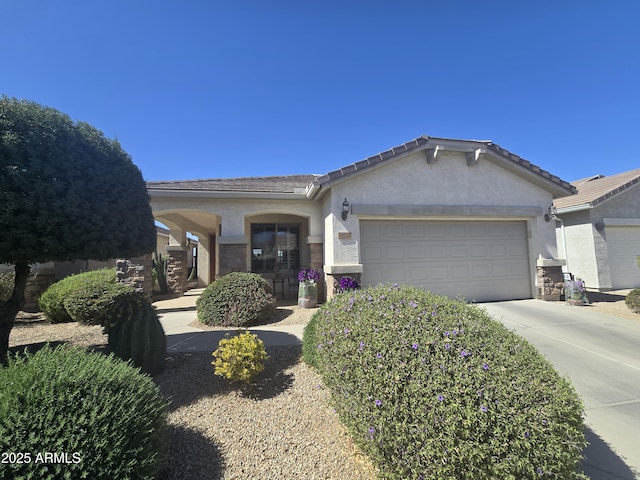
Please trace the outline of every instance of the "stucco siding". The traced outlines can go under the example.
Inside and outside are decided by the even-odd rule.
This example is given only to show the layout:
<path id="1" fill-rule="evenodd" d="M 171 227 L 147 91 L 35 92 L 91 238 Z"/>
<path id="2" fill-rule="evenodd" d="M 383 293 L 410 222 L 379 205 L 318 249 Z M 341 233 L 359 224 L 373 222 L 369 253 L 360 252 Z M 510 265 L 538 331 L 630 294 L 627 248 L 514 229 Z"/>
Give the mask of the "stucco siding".
<path id="1" fill-rule="evenodd" d="M 593 209 L 594 217 L 599 220 L 610 217 L 615 218 L 640 218 L 640 184 L 631 188 L 598 205 Z"/>
<path id="2" fill-rule="evenodd" d="M 532 257 L 556 258 L 557 252 L 554 222 L 545 222 L 542 216 L 552 202 L 551 194 L 490 162 L 481 158 L 477 165 L 469 167 L 463 152 L 445 152 L 435 164 L 428 165 L 424 154 L 419 152 L 385 166 L 373 169 L 334 185 L 325 201 L 325 210 L 332 218 L 328 223 L 325 215 L 325 226 L 334 229 L 325 231 L 326 262 L 360 264 L 359 239 L 359 218 L 387 218 L 391 215 L 381 207 L 380 214 L 356 214 L 366 206 L 407 206 L 407 212 L 420 206 L 443 206 L 429 215 L 417 215 L 421 218 L 433 218 L 472 219 L 481 216 L 486 219 L 514 219 L 527 220 L 530 250 Z M 342 203 L 346 199 L 353 207 L 354 214 L 350 214 L 345 222 L 341 219 Z M 347 240 L 337 237 L 340 231 L 352 236 Z M 413 215 L 406 218 L 417 218 Z M 402 218 L 396 215 L 392 218 Z"/>

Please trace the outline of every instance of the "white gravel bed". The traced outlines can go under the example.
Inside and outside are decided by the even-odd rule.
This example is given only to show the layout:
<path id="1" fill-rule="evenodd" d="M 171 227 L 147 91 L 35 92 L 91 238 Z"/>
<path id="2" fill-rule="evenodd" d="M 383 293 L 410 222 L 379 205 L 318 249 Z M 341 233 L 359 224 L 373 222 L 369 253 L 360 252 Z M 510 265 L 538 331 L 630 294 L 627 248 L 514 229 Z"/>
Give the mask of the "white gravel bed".
<path id="1" fill-rule="evenodd" d="M 317 479 L 346 480 L 375 479 L 374 471 L 367 460 L 352 443 L 328 402 L 329 392 L 320 386 L 320 377 L 299 359 L 300 347 L 272 347 L 267 349 L 269 356 L 266 369 L 251 388 L 233 386 L 226 380 L 213 374 L 212 357 L 210 353 L 177 354 L 170 357 L 166 371 L 155 378 L 163 393 L 172 398 L 169 421 L 171 427 L 170 462 L 167 479 L 260 479 L 264 480 Z"/>

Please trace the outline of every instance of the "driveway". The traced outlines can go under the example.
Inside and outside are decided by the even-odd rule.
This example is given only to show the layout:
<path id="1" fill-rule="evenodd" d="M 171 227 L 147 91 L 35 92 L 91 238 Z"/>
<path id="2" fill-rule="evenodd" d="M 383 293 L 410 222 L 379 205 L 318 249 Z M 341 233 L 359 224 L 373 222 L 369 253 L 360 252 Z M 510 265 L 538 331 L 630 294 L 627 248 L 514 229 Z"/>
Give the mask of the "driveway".
<path id="1" fill-rule="evenodd" d="M 640 323 L 591 311 L 589 307 L 569 306 L 563 303 L 545 302 L 537 299 L 479 304 L 506 326 L 531 342 L 555 367 L 557 371 L 568 377 L 584 401 L 586 414 L 585 422 L 588 427 L 587 437 L 591 444 L 586 450 L 585 473 L 595 480 L 640 479 L 640 458 Z"/>

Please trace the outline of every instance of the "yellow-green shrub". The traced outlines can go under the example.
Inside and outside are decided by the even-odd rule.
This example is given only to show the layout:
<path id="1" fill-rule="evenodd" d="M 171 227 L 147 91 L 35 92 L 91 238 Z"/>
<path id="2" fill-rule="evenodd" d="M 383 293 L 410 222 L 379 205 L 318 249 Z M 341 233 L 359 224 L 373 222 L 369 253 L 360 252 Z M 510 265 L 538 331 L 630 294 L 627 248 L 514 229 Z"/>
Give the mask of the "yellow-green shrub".
<path id="1" fill-rule="evenodd" d="M 268 358 L 263 342 L 254 334 L 252 334 L 248 331 L 244 331 L 230 338 L 225 338 L 220 341 L 218 347 L 213 353 L 215 360 L 212 364 L 215 368 L 214 373 L 235 382 L 241 382 L 250 383 L 255 377 L 258 374 L 264 370 L 264 364 Z"/>

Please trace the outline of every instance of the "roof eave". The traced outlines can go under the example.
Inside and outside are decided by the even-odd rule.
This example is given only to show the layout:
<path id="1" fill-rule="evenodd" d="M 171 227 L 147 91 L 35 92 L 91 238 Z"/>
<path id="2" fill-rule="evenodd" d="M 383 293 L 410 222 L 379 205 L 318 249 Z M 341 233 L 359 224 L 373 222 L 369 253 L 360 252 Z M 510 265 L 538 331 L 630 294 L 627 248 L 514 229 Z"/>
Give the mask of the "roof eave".
<path id="1" fill-rule="evenodd" d="M 585 203 L 587 204 L 582 204 L 564 207 L 556 207 L 556 213 L 560 215 L 565 214 L 592 209 L 593 205 L 589 203 Z"/>
<path id="2" fill-rule="evenodd" d="M 299 193 L 293 192 L 258 192 L 236 191 L 220 191 L 204 190 L 182 189 L 171 189 L 149 188 L 147 190 L 151 198 L 201 198 L 214 199 L 218 198 L 227 199 L 266 199 L 289 200 L 307 200 L 309 197 L 303 192 Z"/>

